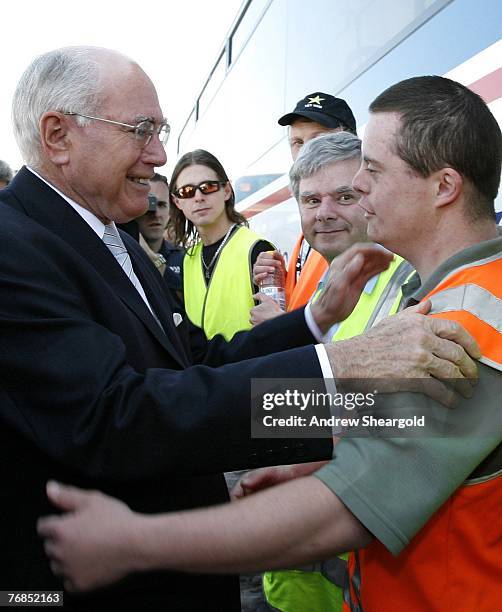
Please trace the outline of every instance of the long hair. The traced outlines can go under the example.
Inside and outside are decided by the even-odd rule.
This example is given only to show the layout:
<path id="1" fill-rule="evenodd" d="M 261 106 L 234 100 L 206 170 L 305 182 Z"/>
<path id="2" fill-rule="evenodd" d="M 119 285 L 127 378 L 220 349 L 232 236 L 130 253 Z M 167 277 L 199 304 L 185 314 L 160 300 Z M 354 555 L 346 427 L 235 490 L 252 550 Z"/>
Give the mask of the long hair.
<path id="1" fill-rule="evenodd" d="M 174 198 L 174 193 L 177 188 L 177 180 L 179 175 L 184 169 L 193 165 L 203 165 L 213 170 L 221 181 L 229 182 L 231 192 L 231 196 L 225 203 L 225 209 L 228 219 L 232 222 L 241 225 L 248 225 L 246 218 L 240 213 L 235 210 L 235 194 L 228 177 L 223 167 L 217 158 L 206 150 L 198 149 L 183 155 L 178 161 L 173 171 L 170 182 L 170 216 L 168 227 L 174 238 L 176 244 L 180 244 L 186 249 L 188 245 L 195 243 L 199 237 L 197 229 L 191 221 L 187 219 L 182 211 L 175 205 Z"/>

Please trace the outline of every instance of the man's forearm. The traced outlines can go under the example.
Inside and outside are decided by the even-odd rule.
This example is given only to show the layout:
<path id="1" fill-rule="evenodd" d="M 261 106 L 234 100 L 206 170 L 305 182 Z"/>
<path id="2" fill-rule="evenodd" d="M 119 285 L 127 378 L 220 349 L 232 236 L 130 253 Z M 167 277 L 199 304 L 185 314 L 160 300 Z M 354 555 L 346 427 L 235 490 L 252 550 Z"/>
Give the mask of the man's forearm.
<path id="1" fill-rule="evenodd" d="M 138 515 L 136 527 L 131 533 L 132 570 L 173 569 L 193 572 L 222 573 L 238 573 L 259 570 L 291 567 L 327 558 L 335 554 L 367 545 L 371 539 L 370 534 L 327 487 L 315 477 L 305 477 L 256 494 L 234 503 L 205 509 L 151 517 Z"/>

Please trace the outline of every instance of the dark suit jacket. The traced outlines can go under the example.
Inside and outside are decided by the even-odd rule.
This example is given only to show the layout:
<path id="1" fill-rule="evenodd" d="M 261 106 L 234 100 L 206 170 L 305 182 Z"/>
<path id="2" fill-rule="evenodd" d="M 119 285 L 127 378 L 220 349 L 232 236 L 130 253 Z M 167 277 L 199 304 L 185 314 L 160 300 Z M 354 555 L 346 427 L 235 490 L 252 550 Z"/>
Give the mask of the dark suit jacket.
<path id="1" fill-rule="evenodd" d="M 53 512 L 45 498 L 44 485 L 49 478 L 105 490 L 141 512 L 156 512 L 205 506 L 227 500 L 225 482 L 218 472 L 262 465 L 329 458 L 331 449 L 330 441 L 254 440 L 250 437 L 250 379 L 268 377 L 320 377 L 320 369 L 302 311 L 281 317 L 225 344 L 220 337 L 209 343 L 185 321 L 175 330 L 166 286 L 137 243 L 126 234 L 122 236 L 149 301 L 165 330 L 164 334 L 104 243 L 66 202 L 28 170 L 22 169 L 0 196 L 0 284 L 0 347 L 1 549 L 0 589 L 53 589 L 62 587 L 51 573 L 35 530 L 37 517 Z M 66 603 L 83 610 L 112 609 L 126 605 L 142 610 L 239 610 L 237 582 L 234 578 L 161 573 L 134 577 L 109 590 L 76 599 L 66 595 Z M 287 352 L 260 357 L 276 349 Z"/>

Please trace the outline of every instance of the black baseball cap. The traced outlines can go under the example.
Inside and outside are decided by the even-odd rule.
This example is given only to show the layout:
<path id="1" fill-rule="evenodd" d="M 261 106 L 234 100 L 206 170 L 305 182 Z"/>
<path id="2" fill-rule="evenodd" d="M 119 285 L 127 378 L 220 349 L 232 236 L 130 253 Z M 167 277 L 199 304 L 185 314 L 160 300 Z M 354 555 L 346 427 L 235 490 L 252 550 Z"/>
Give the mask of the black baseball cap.
<path id="1" fill-rule="evenodd" d="M 345 100 L 333 96 L 322 92 L 315 92 L 298 101 L 294 111 L 283 116 L 277 122 L 283 126 L 290 125 L 299 118 L 304 117 L 329 128 L 338 128 L 341 123 L 356 134 L 356 122 L 353 113 Z"/>

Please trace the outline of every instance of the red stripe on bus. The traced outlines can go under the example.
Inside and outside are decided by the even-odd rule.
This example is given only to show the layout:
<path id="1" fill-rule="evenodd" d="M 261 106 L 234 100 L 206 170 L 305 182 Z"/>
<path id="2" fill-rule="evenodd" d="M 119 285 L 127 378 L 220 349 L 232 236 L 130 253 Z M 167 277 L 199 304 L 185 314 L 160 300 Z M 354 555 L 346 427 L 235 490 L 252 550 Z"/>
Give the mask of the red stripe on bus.
<path id="1" fill-rule="evenodd" d="M 501 97 L 502 97 L 502 67 L 473 82 L 469 87 L 473 91 L 482 97 L 487 104 Z M 285 201 L 291 197 L 291 193 L 288 187 L 284 187 L 273 193 L 242 211 L 242 213 L 246 218 L 250 218 L 262 212 L 267 209 L 279 204 Z"/>
<path id="2" fill-rule="evenodd" d="M 469 87 L 470 89 L 482 97 L 487 104 L 501 97 L 502 97 L 502 68 L 500 68 L 472 83 Z"/>
<path id="3" fill-rule="evenodd" d="M 291 197 L 291 192 L 288 185 L 274 192 L 268 196 L 246 208 L 242 213 L 246 218 L 250 218 L 259 213 L 271 207 L 281 203 L 287 200 Z"/>

